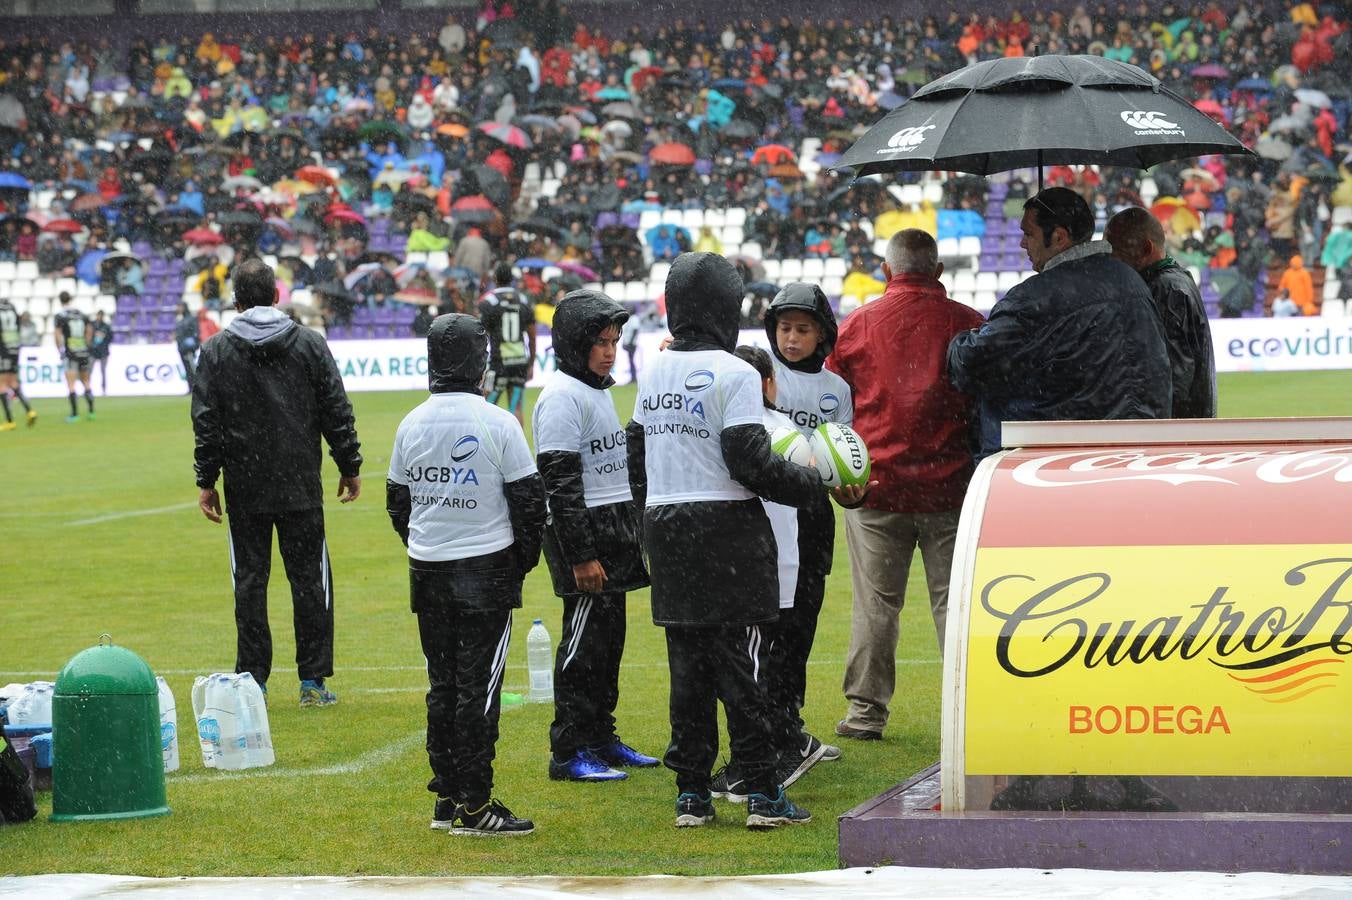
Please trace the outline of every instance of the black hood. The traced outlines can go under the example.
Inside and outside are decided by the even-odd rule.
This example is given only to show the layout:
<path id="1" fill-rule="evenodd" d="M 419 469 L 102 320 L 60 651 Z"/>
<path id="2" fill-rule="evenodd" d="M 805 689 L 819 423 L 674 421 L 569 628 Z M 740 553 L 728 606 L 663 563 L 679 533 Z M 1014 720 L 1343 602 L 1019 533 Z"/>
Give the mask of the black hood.
<path id="1" fill-rule="evenodd" d="M 591 290 L 576 290 L 565 295 L 557 305 L 551 328 L 555 358 L 560 371 L 594 388 L 607 388 L 615 384 L 610 375 L 598 376 L 588 368 L 590 352 L 599 334 L 609 326 L 622 326 L 631 316 L 621 305 L 602 292 Z"/>
<path id="2" fill-rule="evenodd" d="M 838 334 L 838 327 L 834 314 L 822 289 L 817 285 L 805 283 L 791 283 L 782 288 L 773 299 L 766 313 L 765 326 L 771 349 L 777 359 L 790 369 L 807 372 L 817 372 L 821 370 L 825 360 L 834 347 Z M 803 311 L 815 317 L 823 330 L 823 337 L 814 353 L 798 362 L 791 362 L 782 356 L 777 346 L 776 332 L 779 315 L 789 311 Z"/>
<path id="3" fill-rule="evenodd" d="M 433 393 L 458 392 L 477 392 L 488 362 L 488 338 L 485 328 L 477 318 L 466 314 L 452 313 L 439 316 L 433 321 L 428 334 L 429 390 Z"/>
<path id="4" fill-rule="evenodd" d="M 683 253 L 673 262 L 666 281 L 666 306 L 669 327 L 674 339 L 673 350 L 689 350 L 716 348 L 730 352 L 736 347 L 744 290 L 743 281 L 733 264 L 713 252 Z"/>

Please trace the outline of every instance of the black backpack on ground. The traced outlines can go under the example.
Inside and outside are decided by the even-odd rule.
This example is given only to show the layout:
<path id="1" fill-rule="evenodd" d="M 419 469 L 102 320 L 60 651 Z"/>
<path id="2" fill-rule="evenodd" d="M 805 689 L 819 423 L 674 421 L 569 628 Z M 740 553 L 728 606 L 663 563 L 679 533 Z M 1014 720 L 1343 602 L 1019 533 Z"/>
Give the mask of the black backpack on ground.
<path id="1" fill-rule="evenodd" d="M 0 731 L 0 824 L 24 822 L 34 818 L 37 813 L 32 784 L 28 771 L 14 749 Z M 4 718 L 0 717 L 0 724 Z"/>

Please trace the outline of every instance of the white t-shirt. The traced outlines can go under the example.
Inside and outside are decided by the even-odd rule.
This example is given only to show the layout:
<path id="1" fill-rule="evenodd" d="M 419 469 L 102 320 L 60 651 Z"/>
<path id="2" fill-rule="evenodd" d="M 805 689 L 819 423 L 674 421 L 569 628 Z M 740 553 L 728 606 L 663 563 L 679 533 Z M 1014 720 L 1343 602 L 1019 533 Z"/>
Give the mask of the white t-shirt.
<path id="1" fill-rule="evenodd" d="M 557 372 L 549 380 L 539 396 L 531 418 L 537 453 L 559 451 L 581 454 L 584 501 L 588 508 L 629 501 L 632 497 L 628 480 L 625 434 L 608 391 L 594 388 L 563 372 Z"/>
<path id="2" fill-rule="evenodd" d="M 695 502 L 753 499 L 754 494 L 731 477 L 723 459 L 720 437 L 723 428 L 762 423 L 761 379 L 750 365 L 721 350 L 701 351 L 663 351 L 641 370 L 633 420 L 644 427 L 648 506 Z"/>
<path id="3" fill-rule="evenodd" d="M 388 473 L 389 480 L 409 487 L 412 502 L 408 549 L 410 557 L 423 561 L 447 561 L 480 556 L 510 547 L 514 540 L 503 486 L 536 473 L 536 466 L 519 423 L 511 413 L 472 393 L 454 392 L 434 394 L 404 417 L 397 430 Z"/>
<path id="4" fill-rule="evenodd" d="M 779 583 L 779 609 L 793 608 L 799 568 L 798 535 L 798 509 L 770 501 L 761 499 L 770 522 L 777 546 L 777 564 Z M 763 409 L 763 420 L 767 432 L 772 434 L 779 427 L 794 427 L 792 421 L 779 410 Z"/>
<path id="5" fill-rule="evenodd" d="M 776 384 L 776 405 L 806 437 L 819 425 L 825 422 L 852 425 L 853 419 L 852 395 L 849 385 L 839 375 L 824 368 L 816 373 L 801 372 L 790 368 L 772 355 Z"/>

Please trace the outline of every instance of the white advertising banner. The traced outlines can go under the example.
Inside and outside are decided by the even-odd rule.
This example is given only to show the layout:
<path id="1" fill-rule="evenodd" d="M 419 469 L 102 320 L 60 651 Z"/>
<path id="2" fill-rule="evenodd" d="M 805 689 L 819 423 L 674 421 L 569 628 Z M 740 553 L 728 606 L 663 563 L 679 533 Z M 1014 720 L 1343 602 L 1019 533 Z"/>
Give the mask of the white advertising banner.
<path id="1" fill-rule="evenodd" d="M 1352 369 L 1352 317 L 1347 318 L 1221 319 L 1210 320 L 1218 372 Z M 425 340 L 417 338 L 334 342 L 329 344 L 348 392 L 427 389 L 427 357 Z M 113 344 L 107 366 L 107 396 L 179 395 L 187 392 L 186 378 L 176 348 L 170 344 Z M 20 372 L 26 394 L 38 398 L 62 397 L 67 393 L 61 363 L 54 347 L 26 348 L 21 351 Z M 538 388 L 556 367 L 549 335 L 538 337 L 535 375 L 530 386 Z M 644 359 L 657 352 L 664 333 L 643 332 L 633 357 L 640 370 Z M 613 374 L 617 384 L 631 381 L 630 356 L 621 348 Z M 739 342 L 767 347 L 764 330 L 745 330 L 740 333 Z M 97 394 L 104 394 L 97 365 L 92 376 Z"/>

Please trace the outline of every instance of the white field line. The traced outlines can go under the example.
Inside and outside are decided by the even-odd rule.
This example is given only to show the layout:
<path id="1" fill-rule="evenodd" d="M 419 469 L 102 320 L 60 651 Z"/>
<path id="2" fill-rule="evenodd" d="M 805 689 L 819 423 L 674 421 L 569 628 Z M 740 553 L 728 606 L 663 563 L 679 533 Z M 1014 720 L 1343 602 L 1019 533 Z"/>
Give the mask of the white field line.
<path id="1" fill-rule="evenodd" d="M 309 768 L 267 767 L 246 770 L 191 773 L 180 776 L 170 774 L 165 777 L 168 784 L 175 784 L 266 778 L 278 778 L 353 775 L 388 763 L 422 743 L 425 739 L 426 731 L 419 730 L 390 743 L 363 753 L 346 762 Z M 195 744 L 190 740 L 181 745 L 189 749 Z"/>
<path id="2" fill-rule="evenodd" d="M 400 666 L 335 666 L 338 676 L 351 672 L 426 672 L 425 665 L 404 665 Z M 56 671 L 25 671 L 0 669 L 0 679 L 16 677 L 37 678 L 51 680 L 55 678 Z M 938 666 L 941 661 L 937 658 L 913 658 L 897 659 L 896 666 Z M 160 669 L 155 671 L 156 675 L 169 676 L 206 675 L 208 671 L 202 668 L 192 669 Z M 622 663 L 622 670 L 633 669 L 667 669 L 667 662 L 632 663 Z M 845 662 L 842 658 L 809 659 L 808 666 L 841 665 Z M 507 670 L 524 671 L 528 668 L 526 664 L 507 664 Z M 273 675 L 290 673 L 296 670 L 282 668 L 273 668 Z"/>
<path id="3" fill-rule="evenodd" d="M 162 507 L 113 513 L 90 518 L 77 520 L 66 523 L 68 527 L 86 526 L 130 518 L 146 516 L 195 508 L 198 504 L 194 502 L 187 502 Z"/>

